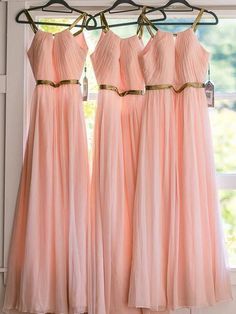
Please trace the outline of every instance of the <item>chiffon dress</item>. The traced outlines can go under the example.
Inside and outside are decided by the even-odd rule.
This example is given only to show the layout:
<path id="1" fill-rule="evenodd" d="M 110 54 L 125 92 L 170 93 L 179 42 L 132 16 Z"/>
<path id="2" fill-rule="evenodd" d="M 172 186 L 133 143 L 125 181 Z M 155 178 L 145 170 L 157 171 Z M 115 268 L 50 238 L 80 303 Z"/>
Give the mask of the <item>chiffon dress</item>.
<path id="1" fill-rule="evenodd" d="M 180 94 L 175 91 L 187 82 L 204 82 L 208 66 L 209 54 L 198 41 L 194 31 L 196 27 L 196 21 L 190 29 L 177 33 L 176 37 L 171 33 L 159 29 L 155 35 L 140 54 L 140 62 L 146 85 L 172 84 L 174 88 L 168 88 L 146 91 L 143 111 L 140 138 L 137 177 L 134 206 L 133 239 L 133 249 L 129 296 L 129 306 L 149 309 L 153 311 L 167 311 L 185 307 L 191 308 L 212 305 L 217 302 L 231 299 L 231 287 L 227 270 L 219 212 L 211 135 L 206 97 L 204 88 L 187 87 Z"/>
<path id="2" fill-rule="evenodd" d="M 140 126 L 143 103 L 143 95 L 128 95 L 121 97 L 116 91 L 99 89 L 94 136 L 93 163 L 91 189 L 91 252 L 89 302 L 88 301 L 89 314 L 131 314 L 140 313 L 140 309 L 128 308 L 128 297 L 132 247 L 132 229 L 134 190 L 135 186 Z M 145 86 L 139 63 L 139 55 L 143 48 L 142 40 L 137 35 L 127 38 L 121 38 L 110 30 L 105 20 L 106 27 L 102 33 L 95 50 L 92 54 L 91 58 L 98 84 L 106 84 L 116 87 L 120 91 L 136 90 L 143 91 Z"/>
<path id="3" fill-rule="evenodd" d="M 8 263 L 7 283 L 3 311 L 7 312 L 54 313 L 83 313 L 87 311 L 87 232 L 89 176 L 86 132 L 82 104 L 82 97 L 79 85 L 73 84 L 62 85 L 56 88 L 48 84 L 43 84 L 35 86 L 31 107 L 31 117 L 20 183 Z M 36 25 L 32 24 L 35 33 L 34 38 L 28 51 L 28 55 L 34 76 L 36 80 L 49 80 L 56 83 L 62 80 L 70 80 L 80 78 L 88 49 L 82 31 L 74 37 L 69 28 L 54 35 L 37 29 Z"/>

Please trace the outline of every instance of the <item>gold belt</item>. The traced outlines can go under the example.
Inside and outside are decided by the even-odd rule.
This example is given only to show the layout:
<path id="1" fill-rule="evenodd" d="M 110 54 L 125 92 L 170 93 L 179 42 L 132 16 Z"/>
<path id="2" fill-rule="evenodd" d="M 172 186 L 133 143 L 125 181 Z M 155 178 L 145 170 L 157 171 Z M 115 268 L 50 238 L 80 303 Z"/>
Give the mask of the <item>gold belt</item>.
<path id="1" fill-rule="evenodd" d="M 115 91 L 119 96 L 123 97 L 127 95 L 144 95 L 144 90 L 134 90 L 118 91 L 120 90 L 116 87 L 112 85 L 102 84 L 100 86 L 99 84 L 99 89 L 102 90 L 108 90 Z"/>
<path id="2" fill-rule="evenodd" d="M 194 82 L 188 82 L 184 84 L 178 89 L 177 89 L 171 84 L 166 84 L 150 85 L 146 85 L 145 88 L 146 91 L 153 90 L 172 89 L 177 93 L 179 93 L 183 91 L 186 87 L 202 88 L 206 87 L 204 83 Z M 144 95 L 145 91 L 143 90 L 134 90 L 118 91 L 120 90 L 116 87 L 112 85 L 104 84 L 102 84 L 98 86 L 100 90 L 108 90 L 115 91 L 118 95 L 122 97 L 130 94 L 131 95 Z"/>
<path id="3" fill-rule="evenodd" d="M 188 82 L 184 84 L 178 89 L 175 89 L 175 87 L 173 85 L 169 84 L 150 85 L 146 85 L 145 88 L 147 90 L 155 90 L 168 89 L 172 88 L 176 93 L 179 93 L 183 91 L 186 87 L 203 88 L 205 87 L 205 85 L 204 83 L 194 82 Z"/>
<path id="4" fill-rule="evenodd" d="M 67 80 L 62 80 L 57 83 L 54 82 L 50 80 L 38 80 L 36 81 L 36 85 L 49 85 L 55 88 L 56 88 L 62 85 L 73 84 L 77 84 L 81 85 L 79 81 L 79 80 L 74 79 L 71 79 Z"/>

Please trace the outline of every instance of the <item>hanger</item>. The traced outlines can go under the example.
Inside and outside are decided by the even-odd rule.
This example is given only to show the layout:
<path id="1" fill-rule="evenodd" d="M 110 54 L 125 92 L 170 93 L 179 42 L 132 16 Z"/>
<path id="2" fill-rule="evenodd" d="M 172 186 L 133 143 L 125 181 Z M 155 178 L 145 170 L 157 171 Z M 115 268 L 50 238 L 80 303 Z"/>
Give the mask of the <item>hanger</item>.
<path id="1" fill-rule="evenodd" d="M 125 12 L 134 11 L 140 10 L 143 6 L 143 5 L 136 4 L 134 1 L 130 0 L 125 1 L 123 0 L 117 0 L 112 6 L 107 9 L 101 12 L 105 13 L 108 12 L 111 14 L 121 13 Z M 121 4 L 128 4 L 132 6 L 134 8 L 130 8 L 125 10 L 115 10 L 113 13 L 112 9 L 113 10 Z M 154 7 L 150 7 L 148 8 L 152 8 Z"/>
<path id="2" fill-rule="evenodd" d="M 109 13 L 110 14 L 114 14 L 140 10 L 145 7 L 143 6 L 145 5 L 137 4 L 131 0 L 117 0 L 112 6 L 106 9 L 95 14 L 93 17 L 94 18 L 95 18 L 102 15 L 101 14 Z M 109 29 L 111 27 L 115 27 L 132 25 L 139 24 L 139 21 L 135 21 L 131 22 L 128 22 L 120 23 L 109 25 Z M 89 24 L 91 20 L 90 16 L 87 21 L 86 28 L 86 29 L 90 30 L 97 29 L 101 29 L 104 27 L 102 26 L 97 26 L 97 24 L 93 26 L 89 26 Z M 113 10 L 115 9 L 122 4 L 128 4 L 133 7 L 129 8 L 120 10 Z M 158 20 L 158 21 L 162 21 L 166 19 L 166 15 L 165 12 L 158 9 L 156 10 L 158 10 L 162 13 L 163 17 L 159 19 Z M 154 7 L 150 6 L 144 6 L 148 9 L 155 9 Z M 145 25 L 147 24 L 143 23 L 141 24 Z"/>
<path id="3" fill-rule="evenodd" d="M 166 5 L 159 7 L 154 8 L 147 11 L 146 14 L 153 12 L 157 10 L 160 11 L 179 12 L 183 12 L 196 10 L 201 11 L 202 8 L 194 6 L 193 6 L 190 4 L 185 0 L 170 0 Z M 189 22 L 173 22 L 159 23 L 160 20 L 156 19 L 149 20 L 156 25 L 190 25 L 193 23 Z M 204 13 L 205 12 L 213 16 L 215 20 L 216 21 L 210 22 L 199 22 L 198 25 L 217 25 L 219 21 L 217 15 L 212 11 L 211 11 L 204 9 Z M 184 6 L 189 8 L 191 10 L 183 9 L 168 9 L 170 6 L 178 3 L 183 4 Z"/>
<path id="4" fill-rule="evenodd" d="M 45 4 L 41 6 L 30 7 L 27 11 L 32 11 L 39 10 L 51 12 L 62 13 L 69 13 L 76 12 L 82 15 L 82 14 L 87 13 L 69 5 L 66 1 L 62 0 L 50 0 Z M 48 25 L 65 26 L 69 28 L 70 24 L 55 22 L 44 22 L 34 21 L 35 24 L 44 25 Z M 17 23 L 25 24 L 29 24 L 31 23 L 27 20 L 20 20 L 20 17 L 23 13 L 25 16 L 25 9 L 22 9 L 17 15 L 15 19 Z M 65 10 L 57 9 L 53 8 L 49 8 L 49 7 L 54 4 L 58 4 L 64 7 Z M 97 24 L 96 20 L 92 15 L 88 14 L 89 18 L 93 20 L 95 26 L 97 26 Z M 81 25 L 78 24 L 73 27 L 83 27 L 85 26 Z"/>

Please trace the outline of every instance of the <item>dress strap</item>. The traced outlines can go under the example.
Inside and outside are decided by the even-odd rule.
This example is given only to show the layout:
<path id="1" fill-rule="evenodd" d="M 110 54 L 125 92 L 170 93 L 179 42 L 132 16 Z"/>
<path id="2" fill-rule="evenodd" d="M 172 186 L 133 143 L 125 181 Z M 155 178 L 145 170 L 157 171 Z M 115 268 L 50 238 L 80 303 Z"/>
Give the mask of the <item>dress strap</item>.
<path id="1" fill-rule="evenodd" d="M 75 36 L 76 36 L 82 32 L 86 24 L 87 17 L 87 13 L 83 12 L 85 13 L 83 13 L 70 25 L 68 29 L 71 30 L 82 18 L 82 25 L 81 29 L 80 29 L 72 35 Z"/>
<path id="2" fill-rule="evenodd" d="M 194 31 L 195 32 L 197 28 L 197 25 L 200 21 L 203 14 L 205 10 L 206 9 L 202 8 L 201 9 L 194 22 L 193 21 L 192 27 Z"/>
<path id="3" fill-rule="evenodd" d="M 105 31 L 105 33 L 109 30 L 109 26 L 108 24 L 104 13 L 102 11 L 100 14 L 101 25 L 104 33 Z"/>
<path id="4" fill-rule="evenodd" d="M 145 25 L 148 31 L 152 38 L 154 35 L 151 29 L 151 26 L 154 30 L 158 31 L 157 27 L 147 18 L 145 14 L 146 10 L 146 6 L 144 6 L 140 15 L 138 19 L 139 24 L 137 30 L 137 36 L 138 34 L 139 38 L 142 38 L 143 34 L 144 27 Z M 144 22 L 148 24 L 149 25 L 146 25 L 140 24 Z"/>
<path id="5" fill-rule="evenodd" d="M 30 14 L 28 10 L 26 9 L 24 9 L 24 12 L 30 24 L 30 26 L 32 29 L 35 34 L 38 30 L 38 28 Z"/>

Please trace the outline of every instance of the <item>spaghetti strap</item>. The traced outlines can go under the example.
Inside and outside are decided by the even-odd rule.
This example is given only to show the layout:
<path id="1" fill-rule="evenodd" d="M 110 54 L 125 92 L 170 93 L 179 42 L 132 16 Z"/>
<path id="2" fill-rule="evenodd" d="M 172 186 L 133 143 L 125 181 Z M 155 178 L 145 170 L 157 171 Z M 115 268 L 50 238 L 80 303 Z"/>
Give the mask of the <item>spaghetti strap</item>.
<path id="1" fill-rule="evenodd" d="M 82 28 L 78 31 L 73 34 L 73 36 L 76 36 L 82 32 L 84 27 L 85 27 L 86 23 L 87 15 L 88 14 L 84 12 L 77 18 L 74 21 L 67 29 L 71 30 L 82 18 Z M 38 30 L 38 28 L 33 20 L 33 19 L 30 14 L 28 10 L 25 9 L 24 12 L 27 18 L 34 33 L 36 33 Z"/>
<path id="2" fill-rule="evenodd" d="M 30 26 L 34 33 L 36 33 L 38 30 L 38 28 L 30 14 L 28 10 L 26 9 L 25 8 L 24 12 L 30 24 Z"/>
<path id="3" fill-rule="evenodd" d="M 138 25 L 136 34 L 137 34 L 140 39 L 141 39 L 143 35 L 144 25 L 140 23 L 144 22 L 143 21 L 143 14 L 145 14 L 146 8 L 146 7 L 145 5 L 142 9 L 142 11 L 138 19 Z"/>
<path id="4" fill-rule="evenodd" d="M 197 28 L 197 25 L 200 21 L 203 14 L 205 10 L 206 9 L 202 8 L 201 9 L 194 22 L 193 21 L 192 27 L 194 31 L 195 32 Z"/>
<path id="5" fill-rule="evenodd" d="M 103 32 L 105 32 L 105 33 L 109 30 L 109 26 L 106 19 L 105 14 L 102 12 L 101 11 L 100 16 L 101 24 Z"/>
<path id="6" fill-rule="evenodd" d="M 158 28 L 147 18 L 145 14 L 146 10 L 146 6 L 144 6 L 140 15 L 138 19 L 139 24 L 137 30 L 137 34 L 139 38 L 142 38 L 143 34 L 144 26 L 146 26 L 146 27 L 148 31 L 152 38 L 154 35 L 151 29 L 151 26 L 154 30 L 158 31 Z M 145 22 L 149 25 L 145 25 L 144 25 L 140 23 Z"/>
<path id="7" fill-rule="evenodd" d="M 71 30 L 82 18 L 82 25 L 81 29 L 80 29 L 72 35 L 75 36 L 76 36 L 80 34 L 83 30 L 86 24 L 87 17 L 87 13 L 83 12 L 85 13 L 83 13 L 70 25 L 68 29 Z"/>

